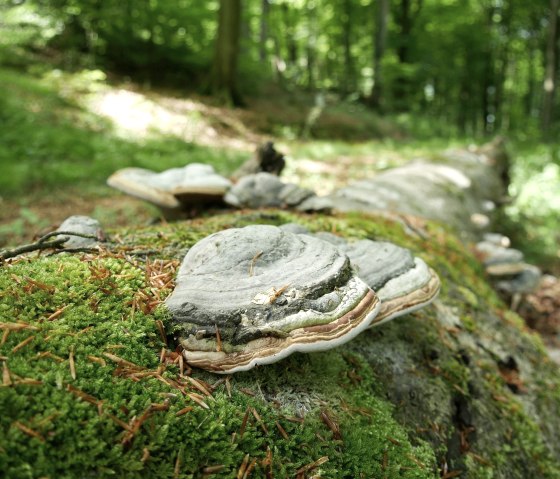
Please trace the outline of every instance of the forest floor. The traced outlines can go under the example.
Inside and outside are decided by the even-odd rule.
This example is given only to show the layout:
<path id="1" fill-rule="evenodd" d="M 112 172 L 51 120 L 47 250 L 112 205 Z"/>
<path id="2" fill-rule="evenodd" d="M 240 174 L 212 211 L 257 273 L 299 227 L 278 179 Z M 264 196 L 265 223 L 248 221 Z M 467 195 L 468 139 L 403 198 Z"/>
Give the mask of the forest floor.
<path id="1" fill-rule="evenodd" d="M 218 172 L 227 175 L 253 154 L 257 145 L 267 140 L 274 141 L 277 149 L 287 155 L 288 161 L 283 177 L 323 194 L 350 181 L 425 156 L 433 156 L 450 147 L 464 147 L 470 139 L 446 137 L 434 122 L 404 116 L 388 118 L 380 117 L 358 103 L 325 97 L 325 106 L 313 123 L 309 118 L 318 112 L 314 96 L 301 92 L 286 92 L 270 86 L 248 99 L 244 109 L 223 108 L 213 103 L 211 98 L 146 88 L 127 82 L 108 81 L 104 73 L 97 71 L 69 74 L 55 70 L 35 76 L 0 68 L 0 89 L 11 93 L 0 101 L 0 117 L 5 124 L 0 133 L 0 166 L 4 173 L 0 178 L 0 245 L 21 243 L 50 230 L 71 214 L 84 214 L 98 218 L 107 227 L 146 224 L 158 216 L 153 207 L 112 190 L 104 184 L 106 179 L 114 170 L 129 166 L 145 167 L 158 171 L 196 161 L 212 164 Z M 554 189 L 560 176 L 559 147 L 517 141 L 512 146 L 513 163 L 511 192 L 516 198 L 510 209 L 511 222 L 504 225 L 510 234 L 517 235 L 527 253 L 557 273 L 560 263 L 557 234 L 554 230 L 555 214 L 560 208 L 560 194 Z"/>

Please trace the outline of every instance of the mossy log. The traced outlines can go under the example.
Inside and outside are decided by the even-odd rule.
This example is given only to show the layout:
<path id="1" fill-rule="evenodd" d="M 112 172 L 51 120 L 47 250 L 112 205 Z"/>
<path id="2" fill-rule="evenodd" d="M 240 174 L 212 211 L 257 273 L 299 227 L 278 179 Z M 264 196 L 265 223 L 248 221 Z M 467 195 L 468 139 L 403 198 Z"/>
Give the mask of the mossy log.
<path id="1" fill-rule="evenodd" d="M 142 229 L 108 232 L 125 242 L 99 253 L 26 256 L 0 265 L 0 370 L 0 476 L 8 478 L 211 478 L 455 478 L 560 478 L 560 371 L 548 358 L 539 338 L 528 330 L 518 316 L 508 311 L 485 280 L 482 267 L 453 233 L 436 223 L 371 215 L 305 216 L 271 210 L 259 213 L 237 212 Z M 278 363 L 225 378 L 188 367 L 175 350 L 171 321 L 162 301 L 172 290 L 175 269 L 186 250 L 202 237 L 225 228 L 259 223 L 278 224 L 296 221 L 315 231 L 328 230 L 352 239 L 384 240 L 408 247 L 440 273 L 443 290 L 436 304 L 366 332 L 354 341 L 326 353 L 295 354 Z"/>

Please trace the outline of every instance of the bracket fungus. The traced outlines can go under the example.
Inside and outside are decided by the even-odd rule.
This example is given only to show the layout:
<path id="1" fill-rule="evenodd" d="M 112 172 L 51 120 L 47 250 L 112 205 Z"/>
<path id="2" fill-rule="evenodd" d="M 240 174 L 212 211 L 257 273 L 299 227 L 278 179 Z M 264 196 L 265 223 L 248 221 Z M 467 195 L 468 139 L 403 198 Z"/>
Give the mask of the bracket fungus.
<path id="1" fill-rule="evenodd" d="M 109 177 L 107 181 L 108 185 L 130 195 L 147 201 L 163 209 L 174 210 L 209 203 L 222 202 L 223 196 L 231 186 L 231 182 L 226 178 L 216 173 L 212 166 L 199 163 L 192 163 L 180 168 L 173 168 L 157 173 L 147 169 L 131 167 L 119 170 Z"/>
<path id="2" fill-rule="evenodd" d="M 488 238 L 476 244 L 475 249 L 478 256 L 482 260 L 487 274 L 495 280 L 495 284 L 498 290 L 511 295 L 518 293 L 528 293 L 533 291 L 537 286 L 542 275 L 541 271 L 538 267 L 528 264 L 524 260 L 523 252 L 509 247 L 509 240 L 505 241 L 502 237 L 497 236 L 493 238 Z"/>
<path id="3" fill-rule="evenodd" d="M 427 265 L 422 259 L 413 256 L 409 250 L 388 242 L 372 241 L 367 239 L 349 243 L 342 237 L 326 232 L 309 233 L 307 229 L 294 223 L 289 223 L 280 227 L 285 230 L 312 236 L 332 244 L 338 248 L 340 252 L 348 256 L 357 274 L 369 287 L 375 291 L 381 302 L 381 308 L 379 313 L 372 322 L 370 326 L 375 326 L 419 309 L 431 303 L 439 293 L 441 285 L 437 273 Z"/>
<path id="4" fill-rule="evenodd" d="M 342 251 L 346 253 L 357 270 L 359 275 L 370 287 L 376 291 L 381 301 L 381 310 L 371 325 L 375 326 L 400 316 L 417 310 L 431 303 L 437 296 L 440 290 L 440 281 L 438 275 L 421 259 L 413 256 L 409 250 L 387 242 L 379 242 L 368 240 L 361 240 L 341 247 Z"/>
<path id="5" fill-rule="evenodd" d="M 68 234 L 69 238 L 64 244 L 64 248 L 90 248 L 94 246 L 106 236 L 101 228 L 101 224 L 97 220 L 87 216 L 75 215 L 67 218 L 63 221 L 57 230 L 58 231 L 67 233 L 77 233 L 76 237 Z M 90 235 L 91 237 L 78 236 L 80 235 Z M 94 236 L 97 240 L 93 238 Z"/>
<path id="6" fill-rule="evenodd" d="M 219 373 L 230 373 L 248 370 L 257 365 L 273 363 L 296 351 L 307 352 L 329 349 L 348 341 L 367 328 L 379 311 L 380 303 L 375 293 L 353 272 L 349 259 L 334 246 L 311 236 L 294 234 L 273 226 L 253 225 L 247 227 L 224 230 L 203 239 L 189 250 L 179 270 L 176 289 L 166 301 L 176 324 L 185 359 L 192 365 Z"/>
<path id="7" fill-rule="evenodd" d="M 232 206 L 242 208 L 247 207 L 251 208 L 270 207 L 295 207 L 307 199 L 315 195 L 311 190 L 302 188 L 292 183 L 284 183 L 276 176 L 270 173 L 264 172 L 260 172 L 242 177 L 229 191 L 225 197 L 225 202 Z"/>

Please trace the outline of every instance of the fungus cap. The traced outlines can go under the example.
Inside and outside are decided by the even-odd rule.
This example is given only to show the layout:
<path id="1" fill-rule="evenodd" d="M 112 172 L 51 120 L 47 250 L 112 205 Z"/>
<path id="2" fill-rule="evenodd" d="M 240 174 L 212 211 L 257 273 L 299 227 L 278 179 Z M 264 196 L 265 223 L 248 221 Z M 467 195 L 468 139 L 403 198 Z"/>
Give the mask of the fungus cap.
<path id="1" fill-rule="evenodd" d="M 413 256 L 409 250 L 387 242 L 372 241 L 367 239 L 352 243 L 348 243 L 341 248 L 348 256 L 356 269 L 358 276 L 376 291 L 381 301 L 381 310 L 372 323 L 375 326 L 428 305 L 436 298 L 440 290 L 440 283 L 438 275 L 422 259 Z"/>
<path id="2" fill-rule="evenodd" d="M 273 363 L 295 351 L 309 352 L 329 349 L 350 340 L 369 326 L 379 309 L 380 303 L 375 293 L 353 272 L 348 258 L 333 245 L 309 236 L 294 234 L 273 226 L 254 225 L 243 228 L 224 230 L 201 240 L 187 254 L 178 273 L 177 286 L 166 302 L 174 318 L 186 360 L 192 365 L 220 373 L 228 373 L 247 370 L 258 364 Z"/>
<path id="3" fill-rule="evenodd" d="M 259 172 L 259 173 L 248 175 L 241 178 L 228 192 L 225 197 L 225 202 L 232 206 L 242 208 L 246 207 L 250 208 L 273 207 L 293 207 L 298 205 L 315 194 L 311 190 L 305 189 L 291 183 L 285 183 L 276 176 L 266 172 Z"/>
<path id="4" fill-rule="evenodd" d="M 107 181 L 108 185 L 136 197 L 152 203 L 160 207 L 172 209 L 179 208 L 183 204 L 188 204 L 211 199 L 221 199 L 231 185 L 230 181 L 215 172 L 212 166 L 198 163 L 192 163 L 180 168 L 174 168 L 158 173 L 142 168 L 127 168 L 119 170 L 109 177 Z"/>
<path id="5" fill-rule="evenodd" d="M 371 326 L 375 326 L 419 309 L 431 303 L 438 296 L 440 289 L 440 279 L 433 269 L 429 268 L 423 260 L 413 256 L 409 250 L 387 242 L 372 241 L 367 239 L 349 243 L 342 237 L 326 232 L 309 233 L 305 228 L 290 224 L 289 228 L 302 234 L 309 234 L 313 236 L 338 247 L 340 251 L 348 256 L 357 275 L 371 288 L 375 290 L 381 302 L 381 310 L 372 322 Z"/>

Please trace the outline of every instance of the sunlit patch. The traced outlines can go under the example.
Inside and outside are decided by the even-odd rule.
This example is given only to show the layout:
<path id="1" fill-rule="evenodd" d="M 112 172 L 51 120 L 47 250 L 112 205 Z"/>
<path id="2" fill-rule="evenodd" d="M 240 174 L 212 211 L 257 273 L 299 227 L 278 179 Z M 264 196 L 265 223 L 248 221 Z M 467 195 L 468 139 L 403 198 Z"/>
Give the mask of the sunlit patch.
<path id="1" fill-rule="evenodd" d="M 128 136 L 144 137 L 154 133 L 162 133 L 179 137 L 191 141 L 202 137 L 207 139 L 214 138 L 219 134 L 213 128 L 197 117 L 198 112 L 193 101 L 178 100 L 174 108 L 164 106 L 142 94 L 124 89 L 118 89 L 95 94 L 90 98 L 89 107 L 92 111 L 111 120 L 117 128 L 119 133 Z"/>
<path id="2" fill-rule="evenodd" d="M 153 94 L 147 95 L 129 90 L 124 88 L 107 90 L 91 93 L 86 101 L 86 106 L 91 112 L 109 119 L 115 125 L 117 135 L 127 138 L 143 138 L 160 135 L 174 136 L 186 142 L 194 142 L 201 145 L 214 146 L 227 146 L 235 148 L 244 149 L 248 148 L 247 141 L 240 135 L 234 138 L 224 135 L 215 128 L 208 119 L 213 117 L 208 106 L 194 100 L 159 96 Z"/>

